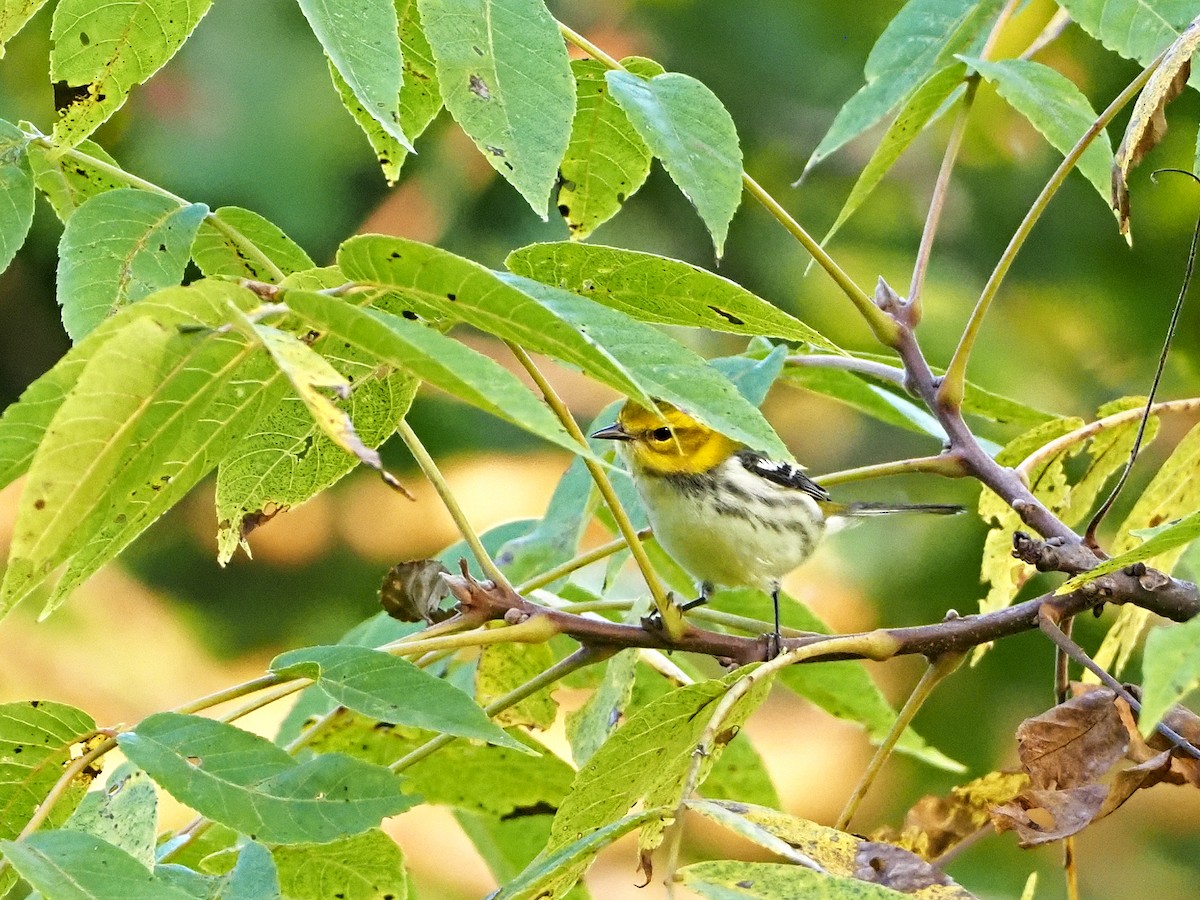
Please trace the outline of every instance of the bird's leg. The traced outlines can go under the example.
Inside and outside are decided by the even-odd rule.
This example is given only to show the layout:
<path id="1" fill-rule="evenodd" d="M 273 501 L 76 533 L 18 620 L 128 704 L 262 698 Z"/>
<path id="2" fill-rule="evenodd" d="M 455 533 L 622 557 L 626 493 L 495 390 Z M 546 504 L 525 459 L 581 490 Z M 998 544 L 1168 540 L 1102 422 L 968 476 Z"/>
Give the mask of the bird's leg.
<path id="1" fill-rule="evenodd" d="M 700 594 L 697 598 L 686 603 L 680 606 L 681 611 L 685 612 L 707 603 L 714 587 L 710 582 L 702 582 L 700 585 Z"/>
<path id="2" fill-rule="evenodd" d="M 768 650 L 768 660 L 773 659 L 779 655 L 782 650 L 782 640 L 780 620 L 780 614 L 779 597 L 780 585 L 775 583 L 771 592 L 771 597 L 773 602 L 774 620 L 774 630 L 770 638 Z"/>

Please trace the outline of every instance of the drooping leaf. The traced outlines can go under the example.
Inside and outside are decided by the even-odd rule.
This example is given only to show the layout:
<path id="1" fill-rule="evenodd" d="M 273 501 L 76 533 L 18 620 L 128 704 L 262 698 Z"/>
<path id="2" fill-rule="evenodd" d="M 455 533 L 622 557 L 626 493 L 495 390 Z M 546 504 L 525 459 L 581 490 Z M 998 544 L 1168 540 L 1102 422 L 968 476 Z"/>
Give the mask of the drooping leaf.
<path id="1" fill-rule="evenodd" d="M 76 342 L 121 307 L 134 302 L 159 289 L 177 285 L 182 278 L 196 233 L 208 210 L 203 204 L 180 205 L 177 201 L 149 191 L 121 188 L 97 195 L 85 202 L 67 222 L 59 247 L 57 297 L 67 332 Z"/>
<path id="2" fill-rule="evenodd" d="M 842 108 L 805 166 L 805 174 L 827 156 L 884 118 L 933 73 L 951 61 L 954 55 L 970 47 L 987 21 L 1001 5 L 995 0 L 909 0 L 888 25 L 870 52 L 864 68 L 866 83 Z"/>
<path id="3" fill-rule="evenodd" d="M 46 2 L 46 0 L 0 0 L 0 59 L 4 54 L 4 44 L 14 37 Z"/>
<path id="4" fill-rule="evenodd" d="M 946 102 L 963 84 L 966 68 L 961 62 L 935 69 L 908 98 L 858 177 L 837 217 L 821 241 L 823 246 L 829 242 L 842 226 L 865 201 L 912 142 L 945 106 Z"/>
<path id="5" fill-rule="evenodd" d="M 801 342 L 835 352 L 841 352 L 836 346 L 806 324 L 727 279 L 690 264 L 652 254 L 594 245 L 565 242 L 530 245 L 512 252 L 504 263 L 513 273 L 578 293 L 645 322 L 705 328 L 709 330 Z"/>
<path id="6" fill-rule="evenodd" d="M 276 282 L 281 280 L 275 270 L 285 275 L 312 268 L 314 264 L 307 254 L 278 227 L 253 211 L 231 206 L 219 208 L 201 223 L 191 250 L 194 262 L 206 277 L 248 278 L 259 281 Z"/>
<path id="7" fill-rule="evenodd" d="M 641 137 L 700 215 L 712 237 L 717 258 L 721 257 L 729 225 L 741 199 L 743 169 L 741 149 L 733 119 L 715 94 L 701 82 L 684 74 L 669 72 L 646 79 L 628 71 L 610 71 L 605 74 L 611 94 Z"/>
<path id="8" fill-rule="evenodd" d="M 728 378 L 734 386 L 749 402 L 761 407 L 768 393 L 782 373 L 788 354 L 788 347 L 781 344 L 770 349 L 768 353 L 761 358 L 751 355 L 724 357 L 711 359 L 709 363 Z M 770 348 L 769 341 L 751 341 L 751 348 L 746 354 L 753 352 L 756 345 L 760 344 Z"/>
<path id="9" fill-rule="evenodd" d="M 83 140 L 73 149 L 62 153 L 39 143 L 29 144 L 29 157 L 37 189 L 42 192 L 60 220 L 65 223 L 79 206 L 95 195 L 118 188 L 131 186 L 129 180 L 121 177 L 109 168 L 120 170 L 120 166 L 108 152 L 90 140 Z"/>
<path id="10" fill-rule="evenodd" d="M 580 446 L 566 431 L 550 410 L 510 373 L 493 360 L 430 328 L 378 310 L 360 308 L 341 299 L 309 292 L 287 291 L 284 302 L 323 332 L 349 342 L 390 365 L 400 368 L 464 401 L 491 413 L 571 451 L 577 452 Z"/>
<path id="11" fill-rule="evenodd" d="M 1142 706 L 1139 724 L 1143 736 L 1148 736 L 1171 708 L 1200 686 L 1200 618 L 1185 623 L 1165 625 L 1155 629 L 1148 636 L 1143 657 Z"/>
<path id="12" fill-rule="evenodd" d="M 88 792 L 62 828 L 91 834 L 126 852 L 147 867 L 154 866 L 158 819 L 157 792 L 148 774 L 126 762 L 111 773 L 103 790 Z"/>
<path id="13" fill-rule="evenodd" d="M 411 151 L 411 145 L 400 124 L 399 107 L 403 65 L 397 10 L 393 0 L 358 0 L 352 12 L 334 0 L 298 0 L 299 5 L 334 69 L 351 92 L 358 104 L 383 131 Z"/>
<path id="14" fill-rule="evenodd" d="M 34 205 L 34 179 L 28 155 L 26 138 L 21 129 L 4 120 L 0 120 L 0 272 L 4 271 L 12 261 L 25 239 L 33 219 Z M 2 54 L 2 32 L 0 32 L 0 54 Z M 0 25 L 4 11 L 0 9 Z"/>
<path id="15" fill-rule="evenodd" d="M 271 851 L 278 873 L 280 886 L 285 897 L 337 897 L 343 900 L 381 900 L 385 898 L 404 900 L 408 895 L 404 853 L 395 841 L 379 829 L 371 829 L 361 834 L 325 843 L 300 843 L 273 847 Z"/>
<path id="16" fill-rule="evenodd" d="M 411 725 L 439 732 L 480 739 L 518 749 L 525 749 L 488 718 L 470 697 L 449 683 L 418 668 L 406 660 L 372 649 L 343 645 L 330 645 L 293 650 L 276 657 L 269 666 L 272 673 L 311 678 L 333 701 L 375 719 L 395 724 Z"/>
<path id="17" fill-rule="evenodd" d="M 995 86 L 998 94 L 1031 123 L 1054 148 L 1065 155 L 1089 129 L 1097 117 L 1087 99 L 1071 81 L 1054 69 L 1032 60 L 1010 59 L 992 61 L 971 57 L 962 57 L 967 64 Z M 1112 151 L 1107 132 L 1102 132 L 1088 147 L 1075 165 L 1106 202 L 1109 198 Z"/>
<path id="18" fill-rule="evenodd" d="M 75 147 L 123 105 L 132 87 L 144 82 L 172 57 L 208 10 L 212 0 L 136 0 L 115 4 L 98 4 L 90 0 L 61 0 L 55 8 L 51 33 L 50 75 L 55 88 L 55 106 L 59 115 L 52 134 L 58 147 Z"/>
<path id="19" fill-rule="evenodd" d="M 781 457 L 788 453 L 759 412 L 703 360 L 656 329 L 645 326 L 574 294 L 486 269 L 473 262 L 431 246 L 395 238 L 370 235 L 350 239 L 339 249 L 339 267 L 353 281 L 390 292 L 374 301 L 377 306 L 392 312 L 408 311 L 438 321 L 462 321 L 533 351 L 548 354 L 647 405 L 651 396 L 664 398 L 688 409 L 699 418 L 735 438 Z"/>
<path id="20" fill-rule="evenodd" d="M 442 108 L 442 103 L 432 51 L 422 29 L 416 0 L 394 0 L 399 23 L 399 33 L 403 62 L 403 81 L 399 98 L 399 125 L 409 142 L 415 141 L 425 130 Z M 360 103 L 349 85 L 331 64 L 331 75 L 344 105 L 365 133 L 376 155 L 388 184 L 395 184 L 410 149 L 382 127 Z"/>
<path id="21" fill-rule="evenodd" d="M 323 842 L 374 828 L 383 817 L 396 814 L 411 806 L 414 798 L 403 796 L 397 776 L 382 768 L 339 754 L 328 754 L 300 763 L 269 741 L 222 722 L 174 713 L 156 713 L 117 737 L 123 752 L 180 801 L 216 821 L 270 843 Z"/>
<path id="22" fill-rule="evenodd" d="M 176 886 L 124 851 L 91 834 L 64 830 L 36 832 L 19 842 L 0 841 L 0 849 L 13 868 L 43 896 L 57 900 L 101 900 L 118 897 L 128 900 L 196 900 L 196 894 Z"/>
<path id="23" fill-rule="evenodd" d="M 565 45 L 555 22 L 541 0 L 417 0 L 425 33 L 433 52 L 442 96 L 448 110 L 490 163 L 524 197 L 537 214 L 546 220 L 546 204 L 566 147 L 575 108 L 574 84 Z"/>
<path id="24" fill-rule="evenodd" d="M 570 62 L 576 83 L 577 103 L 569 143 L 560 167 L 561 185 L 558 195 L 558 210 L 566 221 L 573 241 L 585 239 L 601 224 L 616 214 L 625 201 L 639 189 L 649 174 L 652 154 L 623 111 L 610 94 L 605 75 L 607 67 L 598 60 L 584 59 Z M 649 78 L 663 73 L 663 67 L 649 59 L 631 57 L 621 61 L 624 67 L 638 76 Z"/>
<path id="25" fill-rule="evenodd" d="M 1192 57 L 1200 45 L 1200 21 L 1194 21 L 1172 42 L 1163 59 L 1139 94 L 1111 168 L 1111 204 L 1117 216 L 1120 233 L 1129 238 L 1130 218 L 1130 203 L 1128 189 L 1129 173 L 1165 135 L 1167 128 L 1165 107 L 1181 93 L 1190 75 Z"/>

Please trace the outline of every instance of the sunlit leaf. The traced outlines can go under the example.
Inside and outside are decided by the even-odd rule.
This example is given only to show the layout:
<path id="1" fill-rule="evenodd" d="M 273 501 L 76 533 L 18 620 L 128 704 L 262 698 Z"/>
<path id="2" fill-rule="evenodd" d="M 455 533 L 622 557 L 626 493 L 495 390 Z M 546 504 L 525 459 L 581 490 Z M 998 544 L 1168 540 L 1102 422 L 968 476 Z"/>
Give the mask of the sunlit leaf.
<path id="1" fill-rule="evenodd" d="M 277 226 L 253 211 L 231 206 L 219 208 L 201 223 L 192 248 L 192 257 L 203 274 L 210 277 L 246 278 L 273 283 L 281 279 L 274 273 L 276 269 L 286 275 L 314 267 L 313 262 L 303 250 Z"/>
<path id="2" fill-rule="evenodd" d="M 54 127 L 54 142 L 61 147 L 74 147 L 123 105 L 131 89 L 149 78 L 175 54 L 209 8 L 212 0 L 131 0 L 121 3 L 97 3 L 92 0 L 60 0 L 54 12 L 51 34 L 50 76 L 55 88 L 55 106 L 59 115 Z"/>
<path id="3" fill-rule="evenodd" d="M 78 207 L 91 197 L 106 191 L 129 186 L 129 180 L 120 177 L 107 167 L 120 170 L 120 166 L 108 152 L 90 140 L 83 140 L 73 150 L 63 153 L 39 143 L 29 144 L 29 159 L 35 179 L 36 188 L 41 191 L 61 221 L 66 222 Z"/>
<path id="4" fill-rule="evenodd" d="M 951 61 L 955 53 L 963 52 L 974 42 L 985 23 L 1001 5 L 994 0 L 910 0 L 888 25 L 872 49 L 864 67 L 866 83 L 842 108 L 805 166 L 805 173 L 830 154 L 884 118 L 933 73 Z"/>
<path id="5" fill-rule="evenodd" d="M 575 90 L 565 46 L 556 23 L 541 0 L 417 0 L 425 35 L 431 45 L 445 106 L 496 171 L 516 188 L 538 215 L 546 219 L 546 204 L 567 144 L 575 106 Z"/>
<path id="6" fill-rule="evenodd" d="M 384 898 L 403 900 L 408 896 L 404 853 L 395 841 L 379 829 L 372 829 L 361 834 L 326 843 L 303 843 L 273 847 L 271 853 L 277 867 L 280 886 L 285 897 L 337 897 L 343 900 L 380 900 Z"/>
<path id="7" fill-rule="evenodd" d="M 0 58 L 3 58 L 6 43 L 17 34 L 40 8 L 46 4 L 47 0 L 0 0 Z"/>
<path id="8" fill-rule="evenodd" d="M 504 263 L 513 273 L 578 293 L 642 321 L 704 328 L 724 332 L 802 342 L 834 352 L 841 352 L 836 346 L 806 324 L 726 278 L 687 263 L 653 254 L 594 245 L 563 242 L 530 245 L 512 252 Z"/>
<path id="9" fill-rule="evenodd" d="M 344 645 L 330 645 L 293 650 L 276 657 L 269 666 L 272 672 L 292 676 L 312 678 L 333 701 L 377 720 L 420 727 L 439 732 L 480 739 L 505 746 L 525 749 L 488 718 L 472 699 L 453 685 L 418 668 L 407 660 L 371 649 Z"/>
<path id="10" fill-rule="evenodd" d="M 962 57 L 967 64 L 995 86 L 998 94 L 1031 123 L 1057 151 L 1065 155 L 1091 127 L 1097 117 L 1086 97 L 1071 81 L 1054 69 L 1032 60 L 1010 59 L 992 61 L 971 57 Z M 1112 152 L 1107 132 L 1101 132 L 1080 157 L 1075 165 L 1107 203 L 1110 191 Z"/>
<path id="11" fill-rule="evenodd" d="M 1148 636 L 1143 657 L 1142 708 L 1138 725 L 1144 736 L 1148 736 L 1171 708 L 1200 686 L 1200 618 L 1181 624 L 1168 624 L 1154 629 Z"/>
<path id="12" fill-rule="evenodd" d="M 0 120 L 0 273 L 7 268 L 24 242 L 32 222 L 34 209 L 34 178 L 29 161 L 26 138 L 21 129 L 4 120 Z"/>
<path id="13" fill-rule="evenodd" d="M 361 107 L 392 138 L 411 150 L 411 145 L 400 124 L 398 103 L 402 82 L 402 52 L 399 37 L 399 24 L 394 0 L 358 0 L 351 11 L 335 0 L 296 0 L 331 64 Z"/>
<path id="14" fill-rule="evenodd" d="M 514 376 L 493 360 L 428 327 L 378 310 L 359 308 L 341 299 L 313 293 L 289 291 L 284 296 L 286 303 L 320 330 L 348 342 L 378 358 L 382 362 L 398 367 L 466 402 L 476 406 L 569 450 L 579 451 L 579 443 L 568 434 L 552 412 Z"/>
<path id="15" fill-rule="evenodd" d="M 679 73 L 666 73 L 646 79 L 627 71 L 608 71 L 605 76 L 613 97 L 624 111 L 635 129 L 700 215 L 712 237 L 717 258 L 721 258 L 729 225 L 740 202 L 742 186 L 742 153 L 733 119 L 714 93 L 698 80 Z"/>
<path id="16" fill-rule="evenodd" d="M 683 867 L 677 874 L 681 884 L 707 900 L 777 900 L 794 897 L 829 898 L 853 898 L 857 900 L 899 900 L 907 895 L 878 884 L 874 884 L 849 877 L 827 875 L 798 865 L 763 862 L 745 862 L 733 860 L 713 860 Z"/>
<path id="17" fill-rule="evenodd" d="M 476 697 L 478 702 L 485 706 L 516 689 L 554 665 L 554 655 L 548 643 L 528 644 L 505 642 L 489 645 L 482 650 L 476 673 Z M 552 686 L 547 686 L 498 714 L 495 721 L 506 726 L 526 726 L 543 730 L 549 728 L 556 718 L 558 707 L 552 696 Z"/>
<path id="18" fill-rule="evenodd" d="M 76 341 L 92 330 L 98 323 L 122 307 L 163 288 L 179 284 L 190 255 L 191 246 L 201 222 L 209 210 L 202 204 L 183 205 L 153 192 L 124 188 L 101 193 L 85 202 L 68 221 L 59 245 L 57 296 L 67 333 Z"/>
<path id="19" fill-rule="evenodd" d="M 374 828 L 383 817 L 396 814 L 412 805 L 414 799 L 401 794 L 399 779 L 386 769 L 338 754 L 328 754 L 300 763 L 271 742 L 230 725 L 208 719 L 174 713 L 156 713 L 118 737 L 123 752 L 175 798 L 216 821 L 270 843 L 296 843 L 331 840 Z"/>
<path id="20" fill-rule="evenodd" d="M 561 184 L 558 194 L 558 210 L 567 223 L 573 240 L 582 240 L 619 210 L 623 203 L 639 189 L 649 174 L 652 154 L 623 111 L 610 94 L 605 76 L 608 67 L 597 60 L 584 59 L 570 62 L 576 82 L 577 103 L 568 146 L 560 166 Z M 632 57 L 621 61 L 625 68 L 644 78 L 663 73 L 663 67 L 648 58 Z"/>

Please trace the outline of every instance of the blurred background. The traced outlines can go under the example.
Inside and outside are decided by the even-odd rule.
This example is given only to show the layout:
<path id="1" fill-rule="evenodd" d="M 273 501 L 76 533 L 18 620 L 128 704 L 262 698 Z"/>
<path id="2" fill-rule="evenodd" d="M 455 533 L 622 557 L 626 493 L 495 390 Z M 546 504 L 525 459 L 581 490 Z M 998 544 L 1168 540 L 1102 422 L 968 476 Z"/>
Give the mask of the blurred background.
<path id="1" fill-rule="evenodd" d="M 49 620 L 36 624 L 33 603 L 0 624 L 0 701 L 40 696 L 78 704 L 106 723 L 128 722 L 257 673 L 280 649 L 331 641 L 376 609 L 377 585 L 392 562 L 434 554 L 456 538 L 449 520 L 395 441 L 383 453 L 419 497 L 409 505 L 364 472 L 254 533 L 253 557 L 217 567 L 211 484 L 197 491 Z M 319 46 L 292 0 L 217 2 L 179 54 L 94 137 L 127 169 L 192 201 L 252 208 L 280 225 L 322 265 L 351 233 L 382 232 L 431 242 L 497 268 L 512 248 L 568 235 L 556 215 L 544 224 L 491 169 L 444 111 L 418 144 L 396 188 L 386 186 L 365 139 L 337 101 Z M 1192 165 L 1198 103 L 1190 91 L 1170 108 L 1171 132 L 1132 178 L 1134 247 L 1118 237 L 1111 212 L 1081 176 L 1073 174 L 1022 251 L 986 324 L 969 375 L 978 384 L 1051 412 L 1088 416 L 1104 401 L 1146 391 L 1181 278 L 1200 189 L 1178 176 L 1149 184 L 1150 168 Z M 830 225 L 879 136 L 878 130 L 832 156 L 797 189 L 790 187 L 841 105 L 860 87 L 866 54 L 901 2 L 856 4 L 853 18 L 836 0 L 706 3 L 696 0 L 552 2 L 555 14 L 616 57 L 639 53 L 704 81 L 728 106 L 740 130 L 747 170 L 818 236 Z M 992 266 L 1060 156 L 987 89 L 981 91 L 948 201 L 926 288 L 921 339 L 931 363 L 945 363 Z M 948 608 L 975 610 L 983 527 L 973 515 L 955 521 L 870 523 L 829 541 L 788 586 L 840 631 L 937 621 Z M 433 395 L 421 394 L 410 416 L 478 528 L 539 514 L 568 460 L 503 424 Z M 925 737 L 977 775 L 1015 762 L 1014 728 L 1051 704 L 1052 654 L 1048 642 L 1031 634 L 1006 641 L 939 690 L 916 722 Z M 1085 897 L 1134 897 L 1151 881 L 1163 896 L 1188 896 L 1200 876 L 1197 794 L 1164 786 L 1142 793 L 1079 840 Z M 830 824 L 870 753 L 861 731 L 784 697 L 775 697 L 748 724 L 790 811 Z M 719 271 L 813 325 L 844 347 L 876 349 L 848 304 L 776 223 L 749 201 L 737 214 Z M 868 290 L 880 276 L 904 293 L 949 123 L 941 122 L 916 143 L 830 247 L 839 263 Z M 59 222 L 41 200 L 32 235 L 0 283 L 0 404 L 8 405 L 68 347 L 53 297 Z M 780 385 L 767 400 L 767 415 L 814 474 L 937 451 L 935 441 L 873 422 L 829 401 Z M 712 268 L 712 246 L 696 214 L 657 165 L 646 185 L 592 241 L 668 255 Z M 425 812 L 397 821 L 421 897 L 477 897 L 490 882 L 448 815 Z M 1011 834 L 987 839 L 961 855 L 949 872 L 985 897 L 1018 897 L 1029 869 L 1043 872 L 1037 897 L 1062 896 L 1058 847 L 1021 852 Z M 46 8 L 9 47 L 0 69 L 0 117 L 52 127 L 53 109 L 47 71 L 51 9 Z M 1068 75 L 1101 110 L 1138 71 L 1073 26 L 1038 58 Z M 898 821 L 921 794 L 947 791 L 955 777 L 906 760 L 895 760 L 855 821 L 862 831 Z M 1200 307 L 1185 308 L 1161 397 L 1196 394 Z M 860 484 L 842 495 L 974 503 L 973 486 L 925 478 Z M 591 877 L 596 896 L 631 896 L 637 856 L 624 845 L 609 853 Z M 557 368 L 555 379 L 581 420 L 590 420 L 613 396 Z M 1001 49 L 1023 50 L 1054 10 L 1037 0 L 1023 7 Z M 899 700 L 920 672 L 916 660 L 871 668 L 890 696 Z M 1189 423 L 1166 422 L 1158 445 L 1139 467 L 1129 498 Z M 746 343 L 723 335 L 680 334 L 706 356 L 738 353 Z M 0 547 L 6 546 L 19 484 L 0 493 Z M 1093 648 L 1109 619 L 1079 623 L 1080 641 Z M 984 433 L 1001 443 L 1013 434 L 997 428 Z M 464 860 L 449 876 L 439 860 Z M 697 853 L 712 849 L 700 827 Z M 481 336 L 473 345 L 505 355 Z"/>

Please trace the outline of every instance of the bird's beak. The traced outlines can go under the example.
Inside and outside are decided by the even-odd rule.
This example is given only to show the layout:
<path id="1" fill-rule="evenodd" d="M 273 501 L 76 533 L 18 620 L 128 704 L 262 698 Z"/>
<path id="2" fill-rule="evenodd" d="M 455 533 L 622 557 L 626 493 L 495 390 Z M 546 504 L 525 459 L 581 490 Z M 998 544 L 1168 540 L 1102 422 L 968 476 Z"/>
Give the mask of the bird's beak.
<path id="1" fill-rule="evenodd" d="M 604 439 L 624 441 L 632 440 L 632 436 L 627 432 L 623 428 L 618 422 L 592 433 L 591 437 L 597 439 Z"/>

